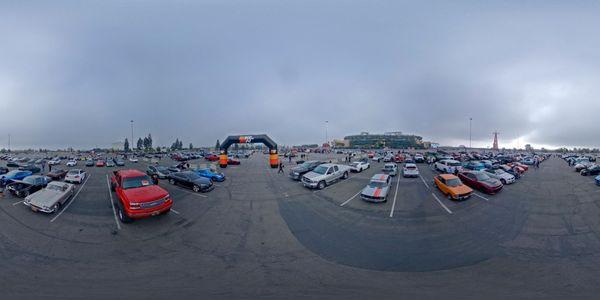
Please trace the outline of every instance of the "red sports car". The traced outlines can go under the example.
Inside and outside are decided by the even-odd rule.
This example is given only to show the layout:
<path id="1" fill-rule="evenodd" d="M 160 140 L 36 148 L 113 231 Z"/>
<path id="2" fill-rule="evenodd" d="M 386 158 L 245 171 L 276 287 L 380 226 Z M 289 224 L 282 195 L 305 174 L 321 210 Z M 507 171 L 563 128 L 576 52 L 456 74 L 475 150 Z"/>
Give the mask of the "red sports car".
<path id="1" fill-rule="evenodd" d="M 228 165 L 239 165 L 241 164 L 239 160 L 231 158 L 228 158 Z"/>
<path id="2" fill-rule="evenodd" d="M 96 163 L 96 167 L 103 167 L 105 166 L 105 162 L 102 160 L 98 160 Z"/>
<path id="3" fill-rule="evenodd" d="M 218 161 L 219 159 L 219 157 L 218 156 L 214 154 L 211 154 L 207 156 L 206 155 L 205 159 L 212 162 L 214 161 Z"/>
<path id="4" fill-rule="evenodd" d="M 469 186 L 474 189 L 480 190 L 488 194 L 494 194 L 498 192 L 503 188 L 503 184 L 499 180 L 492 178 L 483 172 L 479 171 L 468 171 L 457 174 L 463 183 Z"/>

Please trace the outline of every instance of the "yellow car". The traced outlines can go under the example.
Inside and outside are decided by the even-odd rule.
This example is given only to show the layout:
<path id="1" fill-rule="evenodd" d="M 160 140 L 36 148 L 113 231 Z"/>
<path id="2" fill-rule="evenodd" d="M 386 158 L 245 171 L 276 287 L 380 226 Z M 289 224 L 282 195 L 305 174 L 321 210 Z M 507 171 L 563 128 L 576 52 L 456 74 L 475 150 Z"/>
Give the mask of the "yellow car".
<path id="1" fill-rule="evenodd" d="M 435 184 L 440 191 L 450 199 L 457 200 L 463 200 L 468 198 L 472 195 L 473 191 L 471 188 L 463 184 L 461 180 L 457 176 L 450 174 L 441 174 L 434 177 Z"/>

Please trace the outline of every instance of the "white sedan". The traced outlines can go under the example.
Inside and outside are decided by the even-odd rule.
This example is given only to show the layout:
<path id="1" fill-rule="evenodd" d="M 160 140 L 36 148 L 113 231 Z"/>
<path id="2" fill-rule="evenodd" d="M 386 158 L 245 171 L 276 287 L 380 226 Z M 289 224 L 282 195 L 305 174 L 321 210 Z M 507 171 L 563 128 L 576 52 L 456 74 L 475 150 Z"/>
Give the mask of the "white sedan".
<path id="1" fill-rule="evenodd" d="M 80 169 L 75 169 L 68 171 L 65 177 L 64 181 L 66 182 L 81 183 L 84 181 L 87 176 L 86 172 Z"/>
<path id="2" fill-rule="evenodd" d="M 406 163 L 403 168 L 403 177 L 419 177 L 419 171 L 415 163 Z"/>
<path id="3" fill-rule="evenodd" d="M 362 161 L 356 161 L 358 162 L 353 162 L 349 165 L 352 172 L 362 172 L 362 171 L 367 169 L 370 168 L 370 164 L 368 162 Z"/>
<path id="4" fill-rule="evenodd" d="M 136 159 L 138 158 L 133 157 L 129 158 L 129 161 L 135 163 L 136 163 L 140 160 Z"/>
<path id="5" fill-rule="evenodd" d="M 75 160 L 71 160 L 67 162 L 66 165 L 67 166 L 72 167 L 77 165 L 77 161 Z"/>

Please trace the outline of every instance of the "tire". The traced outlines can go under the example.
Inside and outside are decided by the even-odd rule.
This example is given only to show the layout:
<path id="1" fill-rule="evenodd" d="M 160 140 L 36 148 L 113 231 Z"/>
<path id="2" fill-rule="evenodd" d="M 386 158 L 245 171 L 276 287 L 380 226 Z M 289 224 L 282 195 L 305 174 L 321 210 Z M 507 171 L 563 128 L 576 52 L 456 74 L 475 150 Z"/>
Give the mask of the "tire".
<path id="1" fill-rule="evenodd" d="M 192 188 L 193 191 L 197 193 L 200 192 L 200 187 L 198 185 L 194 185 Z"/>
<path id="2" fill-rule="evenodd" d="M 28 196 L 29 196 L 29 191 L 25 191 L 21 193 L 21 196 L 24 198 Z"/>
<path id="3" fill-rule="evenodd" d="M 175 180 L 173 179 L 169 179 L 169 183 L 172 185 L 175 185 Z"/>
<path id="4" fill-rule="evenodd" d="M 53 207 L 53 213 L 55 214 L 59 212 L 61 206 L 60 203 L 61 202 L 57 202 Z"/>
<path id="5" fill-rule="evenodd" d="M 132 222 L 132 219 L 127 216 L 123 209 L 119 207 L 117 212 L 119 220 L 123 223 L 128 223 Z"/>
<path id="6" fill-rule="evenodd" d="M 446 196 L 448 199 L 449 200 L 453 200 L 451 195 L 449 192 Z"/>
<path id="7" fill-rule="evenodd" d="M 317 188 L 320 190 L 325 188 L 326 186 L 326 185 L 325 181 L 320 181 L 318 184 Z"/>
<path id="8" fill-rule="evenodd" d="M 116 188 L 114 183 L 111 183 L 111 191 L 115 192 L 115 190 Z"/>
<path id="9" fill-rule="evenodd" d="M 343 177 L 342 175 L 342 179 L 344 179 L 344 180 L 348 178 L 349 174 L 348 176 L 348 172 L 344 172 Z"/>
<path id="10" fill-rule="evenodd" d="M 501 178 L 501 183 L 504 185 L 506 185 L 506 180 L 502 179 Z"/>

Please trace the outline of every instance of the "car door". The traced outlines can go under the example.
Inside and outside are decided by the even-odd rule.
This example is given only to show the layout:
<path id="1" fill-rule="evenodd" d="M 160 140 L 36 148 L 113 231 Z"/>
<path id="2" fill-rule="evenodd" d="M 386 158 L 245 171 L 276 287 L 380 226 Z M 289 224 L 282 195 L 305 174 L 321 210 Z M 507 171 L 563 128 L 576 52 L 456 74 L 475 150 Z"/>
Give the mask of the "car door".
<path id="1" fill-rule="evenodd" d="M 334 172 L 333 167 L 329 167 L 326 173 L 326 182 L 328 183 L 332 182 L 335 178 L 335 176 Z"/>
<path id="2" fill-rule="evenodd" d="M 182 175 L 182 179 L 181 184 L 186 187 L 189 188 L 190 188 L 194 185 L 193 184 L 192 180 L 191 180 L 189 175 L 185 174 L 187 175 Z"/>

